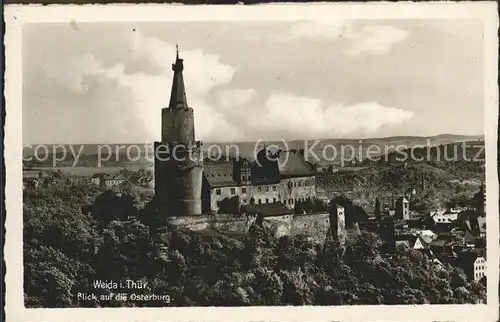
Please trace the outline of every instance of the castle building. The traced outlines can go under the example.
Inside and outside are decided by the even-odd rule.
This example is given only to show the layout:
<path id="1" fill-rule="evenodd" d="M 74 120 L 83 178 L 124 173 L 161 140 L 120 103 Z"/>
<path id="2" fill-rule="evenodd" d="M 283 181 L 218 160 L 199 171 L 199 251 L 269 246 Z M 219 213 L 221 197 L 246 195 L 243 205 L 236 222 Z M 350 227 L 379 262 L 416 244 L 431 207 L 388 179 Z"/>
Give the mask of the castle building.
<path id="1" fill-rule="evenodd" d="M 221 213 L 238 213 L 241 206 L 266 204 L 279 203 L 292 210 L 297 203 L 315 199 L 315 168 L 304 159 L 303 150 L 293 150 L 272 152 L 265 148 L 260 151 L 254 160 L 236 157 L 221 156 L 216 161 L 204 160 L 202 141 L 195 141 L 194 114 L 193 109 L 188 106 L 183 77 L 183 62 L 177 50 L 176 62 L 171 66 L 174 73 L 169 106 L 162 109 L 162 142 L 155 142 L 155 184 L 156 198 L 175 216 Z"/>
<path id="2" fill-rule="evenodd" d="M 259 205 L 266 204 L 279 203 L 292 210 L 299 202 L 313 201 L 316 196 L 315 172 L 311 166 L 305 161 L 301 152 L 296 150 L 278 151 L 274 154 L 265 148 L 257 154 L 256 160 L 233 158 L 227 160 L 223 158 L 217 161 L 205 162 L 204 167 L 203 195 L 204 207 L 207 213 L 220 213 L 237 212 L 236 206 L 253 205 L 259 209 Z"/>
<path id="3" fill-rule="evenodd" d="M 195 230 L 214 229 L 241 232 L 247 231 L 252 224 L 265 225 L 278 236 L 304 234 L 315 240 L 324 240 L 330 230 L 335 239 L 344 244 L 346 233 L 344 208 L 313 210 L 312 204 L 316 202 L 316 167 L 304 159 L 304 150 L 272 151 L 265 147 L 252 158 L 244 158 L 237 156 L 204 157 L 203 144 L 195 139 L 194 112 L 187 102 L 183 76 L 183 61 L 177 52 L 176 60 L 172 67 L 174 74 L 169 105 L 162 109 L 162 134 L 161 141 L 155 142 L 155 189 L 156 199 L 162 209 L 166 211 L 167 223 Z M 310 208 L 304 207 L 309 203 Z"/>

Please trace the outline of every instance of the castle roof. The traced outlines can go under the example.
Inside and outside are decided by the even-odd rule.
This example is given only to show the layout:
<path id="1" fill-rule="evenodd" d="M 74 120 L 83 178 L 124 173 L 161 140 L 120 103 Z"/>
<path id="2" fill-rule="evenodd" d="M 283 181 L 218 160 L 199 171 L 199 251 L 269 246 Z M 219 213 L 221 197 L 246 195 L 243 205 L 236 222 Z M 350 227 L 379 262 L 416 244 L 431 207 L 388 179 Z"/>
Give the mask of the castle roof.
<path id="1" fill-rule="evenodd" d="M 204 175 L 208 182 L 211 187 L 223 187 L 238 186 L 239 184 L 233 177 L 233 169 L 234 169 L 232 161 L 220 160 L 215 161 L 205 160 L 204 165 Z"/>
<path id="2" fill-rule="evenodd" d="M 283 177 L 299 177 L 312 176 L 316 174 L 312 164 L 307 162 L 301 154 L 296 150 L 290 150 L 288 151 L 280 151 L 278 159 L 278 163 L 280 175 Z"/>
<path id="3" fill-rule="evenodd" d="M 183 109 L 188 108 L 183 77 L 183 59 L 179 58 L 178 46 L 177 49 L 176 60 L 172 67 L 173 72 L 174 70 L 174 75 L 172 84 L 171 95 L 169 105 L 169 109 Z"/>

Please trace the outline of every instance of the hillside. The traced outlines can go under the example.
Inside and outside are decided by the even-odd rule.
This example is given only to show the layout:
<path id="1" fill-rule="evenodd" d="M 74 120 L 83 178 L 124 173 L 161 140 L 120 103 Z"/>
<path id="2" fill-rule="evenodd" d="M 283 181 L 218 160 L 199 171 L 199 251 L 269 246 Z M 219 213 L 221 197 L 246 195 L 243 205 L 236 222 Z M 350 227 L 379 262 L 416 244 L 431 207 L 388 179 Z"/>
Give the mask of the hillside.
<path id="1" fill-rule="evenodd" d="M 415 190 L 416 196 L 412 200 L 411 206 L 413 210 L 425 212 L 445 206 L 457 199 L 470 199 L 479 188 L 480 183 L 484 180 L 484 173 L 471 173 L 467 175 L 461 175 L 456 171 L 448 171 L 422 162 L 408 165 L 388 165 L 366 168 L 357 172 L 323 173 L 317 176 L 316 182 L 319 189 L 324 191 L 327 196 L 338 193 L 343 194 L 347 191 L 351 191 L 349 195 L 352 200 L 363 207 L 374 208 L 375 199 L 379 198 L 381 202 L 386 204 L 391 203 L 393 198 Z"/>
<path id="2" fill-rule="evenodd" d="M 444 171 L 458 178 L 470 176 L 477 178 L 484 175 L 485 157 L 485 145 L 484 141 L 466 141 L 458 143 L 453 143 L 427 147 L 417 147 L 390 152 L 376 161 L 367 159 L 363 160 L 362 165 L 367 166 L 379 166 L 409 164 L 429 168 L 430 165 L 434 170 L 439 169 Z"/>

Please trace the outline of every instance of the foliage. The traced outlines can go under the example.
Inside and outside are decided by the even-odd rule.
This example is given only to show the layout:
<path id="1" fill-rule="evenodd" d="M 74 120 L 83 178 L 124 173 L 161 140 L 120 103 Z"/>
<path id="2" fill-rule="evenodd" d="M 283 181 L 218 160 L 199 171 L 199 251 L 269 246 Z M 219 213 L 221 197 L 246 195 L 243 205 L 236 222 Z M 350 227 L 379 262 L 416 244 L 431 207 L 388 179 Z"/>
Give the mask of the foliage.
<path id="1" fill-rule="evenodd" d="M 317 245 L 303 236 L 275 238 L 266 227 L 254 224 L 246 234 L 224 234 L 209 230 L 196 232 L 165 226 L 160 217 L 167 215 L 159 211 L 156 202 L 152 201 L 143 208 L 138 204 L 140 197 L 101 191 L 97 188 L 86 184 L 75 185 L 60 181 L 56 185 L 45 188 L 27 188 L 24 192 L 24 261 L 25 303 L 27 307 L 126 306 L 188 306 L 301 305 L 406 304 L 435 303 L 474 303 L 485 301 L 485 284 L 468 281 L 462 271 L 454 267 L 441 267 L 419 252 L 405 248 L 390 256 L 381 251 L 382 243 L 377 235 L 363 232 L 349 235 L 345 247 L 329 239 L 324 245 Z M 97 289 L 93 282 L 105 280 L 123 283 L 128 280 L 148 282 L 148 289 L 134 290 L 137 294 L 168 294 L 173 301 L 158 300 L 136 301 L 130 299 L 120 300 L 110 297 L 111 293 L 132 291 L 119 286 L 117 290 Z M 97 294 L 99 300 L 85 300 L 78 297 L 78 293 Z M 357 211 L 343 200 L 337 200 L 347 206 L 346 211 Z"/>

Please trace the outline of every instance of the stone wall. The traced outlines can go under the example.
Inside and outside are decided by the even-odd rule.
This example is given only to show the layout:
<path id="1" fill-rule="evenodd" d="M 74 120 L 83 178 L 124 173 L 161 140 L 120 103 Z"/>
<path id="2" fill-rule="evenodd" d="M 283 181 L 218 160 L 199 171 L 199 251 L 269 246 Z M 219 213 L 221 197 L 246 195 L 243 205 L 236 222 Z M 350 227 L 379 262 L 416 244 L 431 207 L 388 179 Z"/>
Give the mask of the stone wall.
<path id="1" fill-rule="evenodd" d="M 281 237 L 287 235 L 293 237 L 293 236 L 304 235 L 309 237 L 313 240 L 320 243 L 324 243 L 330 227 L 329 213 L 316 213 L 318 214 L 298 215 L 286 215 L 265 217 L 263 220 L 263 225 L 268 228 L 274 233 L 276 237 Z M 173 225 L 190 229 L 196 231 L 209 229 L 225 231 L 245 233 L 256 220 L 256 216 L 245 216 L 247 215 L 238 216 L 222 214 L 214 215 L 188 216 L 169 217 L 168 222 Z"/>
<path id="2" fill-rule="evenodd" d="M 279 183 L 252 185 L 243 185 L 212 188 L 210 191 L 210 206 L 212 211 L 217 212 L 219 208 L 217 204 L 223 200 L 238 196 L 241 205 L 245 205 L 250 204 L 253 198 L 255 204 L 266 203 L 281 202 L 286 206 L 293 209 L 297 200 L 313 199 L 316 197 L 315 180 L 314 176 L 308 177 L 282 179 Z"/>
<path id="3" fill-rule="evenodd" d="M 292 225 L 291 236 L 305 235 L 319 242 L 323 243 L 325 240 L 330 227 L 330 215 L 327 213 L 317 213 L 319 214 L 301 215 L 296 215 L 293 220 Z"/>
<path id="4" fill-rule="evenodd" d="M 255 221 L 256 217 L 255 215 L 248 216 L 246 215 L 238 216 L 223 214 L 218 214 L 214 215 L 191 216 L 172 216 L 168 217 L 167 222 L 173 225 L 186 228 L 197 231 L 202 230 L 211 229 L 223 231 L 240 232 L 246 232 Z"/>

